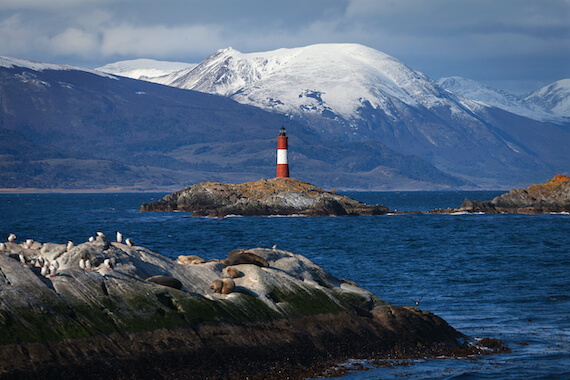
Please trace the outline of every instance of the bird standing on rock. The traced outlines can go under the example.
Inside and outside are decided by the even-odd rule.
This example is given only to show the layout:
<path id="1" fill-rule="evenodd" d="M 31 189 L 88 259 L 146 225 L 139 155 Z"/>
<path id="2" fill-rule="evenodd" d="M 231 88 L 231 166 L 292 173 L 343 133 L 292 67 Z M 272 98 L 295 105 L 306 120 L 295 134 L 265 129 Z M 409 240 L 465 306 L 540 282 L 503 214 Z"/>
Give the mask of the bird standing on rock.
<path id="1" fill-rule="evenodd" d="M 87 271 L 91 271 L 92 267 L 90 260 L 86 260 L 85 263 L 85 268 Z"/>
<path id="2" fill-rule="evenodd" d="M 127 238 L 126 240 L 126 244 L 130 247 L 132 247 L 134 244 L 130 238 Z"/>
<path id="3" fill-rule="evenodd" d="M 117 243 L 122 243 L 123 236 L 121 232 L 117 231 L 116 232 L 116 239 Z"/>
<path id="4" fill-rule="evenodd" d="M 8 242 L 14 242 L 16 238 L 16 235 L 12 233 L 10 235 L 9 233 L 8 239 L 7 237 Z"/>
<path id="5" fill-rule="evenodd" d="M 68 252 L 72 251 L 71 250 L 74 246 L 74 244 L 72 240 L 69 240 L 66 247 L 66 251 Z"/>
<path id="6" fill-rule="evenodd" d="M 3 253 L 5 252 L 6 248 L 6 247 L 5 243 L 1 242 L 3 243 L 0 243 L 0 252 Z"/>
<path id="7" fill-rule="evenodd" d="M 82 259 L 80 259 L 79 264 L 80 268 L 85 270 L 86 266 L 85 265 L 85 261 L 82 257 Z"/>

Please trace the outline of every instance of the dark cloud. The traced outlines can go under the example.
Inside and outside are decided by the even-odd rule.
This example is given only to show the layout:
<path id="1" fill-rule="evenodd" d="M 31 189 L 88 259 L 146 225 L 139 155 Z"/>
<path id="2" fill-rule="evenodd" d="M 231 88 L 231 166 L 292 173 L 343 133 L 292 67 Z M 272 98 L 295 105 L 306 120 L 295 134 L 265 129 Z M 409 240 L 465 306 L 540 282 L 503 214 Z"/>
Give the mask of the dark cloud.
<path id="1" fill-rule="evenodd" d="M 244 52 L 271 50 L 283 47 L 295 47 L 324 42 L 351 42 L 360 43 L 390 54 L 434 79 L 444 76 L 460 75 L 490 83 L 500 83 L 505 88 L 519 92 L 526 91 L 531 83 L 547 83 L 570 76 L 570 0 L 480 0 L 476 1 L 438 0 L 292 0 L 286 1 L 232 0 L 189 1 L 179 0 L 50 0 L 0 0 L 0 55 L 93 67 L 117 60 L 145 57 L 165 60 L 198 62 L 218 49 L 230 46 Z"/>

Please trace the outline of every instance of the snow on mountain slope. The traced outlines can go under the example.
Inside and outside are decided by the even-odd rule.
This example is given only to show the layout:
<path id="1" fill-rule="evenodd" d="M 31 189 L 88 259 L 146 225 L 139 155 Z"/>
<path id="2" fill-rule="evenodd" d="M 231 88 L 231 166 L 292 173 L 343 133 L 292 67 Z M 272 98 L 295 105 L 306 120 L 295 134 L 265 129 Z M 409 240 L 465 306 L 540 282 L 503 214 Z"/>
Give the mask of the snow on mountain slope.
<path id="1" fill-rule="evenodd" d="M 560 116 L 549 111 L 538 104 L 531 102 L 502 90 L 496 89 L 476 81 L 460 77 L 454 76 L 455 77 L 440 78 L 437 82 L 441 87 L 450 92 L 465 98 L 473 100 L 519 115 L 542 121 L 561 121 Z"/>
<path id="2" fill-rule="evenodd" d="M 245 54 L 230 48 L 220 50 L 192 69 L 179 72 L 168 81 L 160 82 L 177 87 L 228 96 L 241 103 L 259 106 L 265 109 L 288 114 L 298 114 L 311 113 L 320 115 L 339 116 L 347 120 L 358 118 L 358 110 L 365 105 L 382 110 L 388 115 L 393 115 L 394 101 L 413 107 L 433 108 L 439 106 L 458 107 L 455 103 L 447 101 L 446 96 L 437 85 L 423 75 L 414 71 L 393 57 L 373 49 L 357 44 L 319 44 L 306 47 Z"/>
<path id="3" fill-rule="evenodd" d="M 82 71 L 87 72 L 101 76 L 111 78 L 116 78 L 113 76 L 99 71 L 76 67 L 68 65 L 60 64 L 55 64 L 40 62 L 33 61 L 22 59 L 8 57 L 4 57 L 0 56 L 0 67 L 9 68 L 18 67 L 27 68 L 36 71 L 52 70 L 75 71 Z"/>
<path id="4" fill-rule="evenodd" d="M 559 115 L 570 117 L 570 79 L 563 79 L 535 91 L 525 96 L 524 100 L 530 103 L 535 104 Z"/>
<path id="5" fill-rule="evenodd" d="M 197 64 L 180 62 L 159 61 L 151 59 L 136 59 L 134 60 L 128 60 L 111 63 L 95 69 L 95 70 L 106 73 L 136 79 L 140 79 L 149 81 L 153 81 L 153 78 L 164 76 L 175 72 L 189 68 L 193 68 Z"/>

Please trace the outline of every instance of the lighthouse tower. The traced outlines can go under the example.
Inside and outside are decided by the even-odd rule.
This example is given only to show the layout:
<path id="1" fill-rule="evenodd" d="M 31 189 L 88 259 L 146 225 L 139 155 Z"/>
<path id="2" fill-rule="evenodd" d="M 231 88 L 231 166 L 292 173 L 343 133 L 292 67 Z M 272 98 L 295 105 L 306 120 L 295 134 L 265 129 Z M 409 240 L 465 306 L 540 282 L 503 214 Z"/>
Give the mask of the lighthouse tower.
<path id="1" fill-rule="evenodd" d="M 286 135 L 286 131 L 284 127 L 281 127 L 279 132 L 277 148 L 277 167 L 276 178 L 289 178 L 289 169 L 287 159 L 287 150 L 288 146 L 287 143 L 288 139 Z"/>

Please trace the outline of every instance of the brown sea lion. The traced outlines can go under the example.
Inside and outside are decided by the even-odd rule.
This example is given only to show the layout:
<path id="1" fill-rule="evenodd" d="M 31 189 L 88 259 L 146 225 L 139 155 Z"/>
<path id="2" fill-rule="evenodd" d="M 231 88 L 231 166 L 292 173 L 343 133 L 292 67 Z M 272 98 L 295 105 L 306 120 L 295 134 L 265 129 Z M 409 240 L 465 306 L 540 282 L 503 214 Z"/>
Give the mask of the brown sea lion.
<path id="1" fill-rule="evenodd" d="M 228 276 L 231 278 L 237 278 L 241 276 L 242 274 L 239 270 L 231 266 L 227 266 L 229 267 L 224 268 L 223 272 Z"/>
<path id="2" fill-rule="evenodd" d="M 187 255 L 189 256 L 180 255 L 177 259 L 181 264 L 188 265 L 192 265 L 205 263 L 204 259 L 198 256 L 194 255 Z"/>
<path id="3" fill-rule="evenodd" d="M 230 252 L 226 258 L 221 262 L 227 266 L 243 264 L 251 264 L 256 265 L 262 267 L 269 267 L 268 262 L 264 259 L 257 255 L 246 251 L 246 249 L 235 249 Z"/>
<path id="4" fill-rule="evenodd" d="M 182 287 L 182 283 L 177 279 L 173 277 L 160 275 L 156 275 L 148 278 L 144 281 L 155 283 L 161 285 L 170 287 L 176 289 L 181 289 Z"/>
<path id="5" fill-rule="evenodd" d="M 235 283 L 232 279 L 228 278 L 227 278 L 220 280 L 218 279 L 213 281 L 211 288 L 215 293 L 228 294 L 232 293 L 235 289 Z"/>

